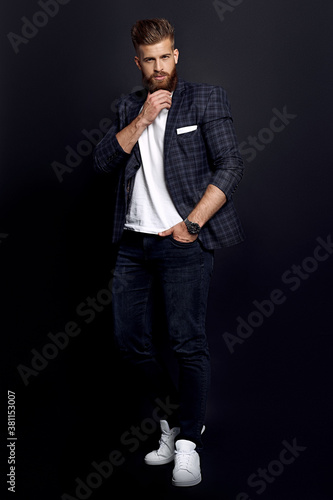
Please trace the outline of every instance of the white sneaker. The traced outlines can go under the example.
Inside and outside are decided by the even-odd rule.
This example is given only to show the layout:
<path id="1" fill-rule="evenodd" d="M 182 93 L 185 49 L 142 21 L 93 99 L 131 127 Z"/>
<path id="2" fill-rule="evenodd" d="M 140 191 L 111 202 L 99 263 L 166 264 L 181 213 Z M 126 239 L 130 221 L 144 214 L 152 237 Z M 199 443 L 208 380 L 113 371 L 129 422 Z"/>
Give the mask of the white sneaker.
<path id="1" fill-rule="evenodd" d="M 145 463 L 149 465 L 161 465 L 166 464 L 174 460 L 175 448 L 174 443 L 175 437 L 180 433 L 180 427 L 175 427 L 170 429 L 167 420 L 160 420 L 160 425 L 162 433 L 159 442 L 160 445 L 158 449 L 151 452 L 146 455 L 144 459 Z"/>
<path id="2" fill-rule="evenodd" d="M 201 482 L 200 458 L 198 454 L 195 450 L 196 444 L 188 440 L 179 439 L 175 444 L 176 449 L 175 452 L 175 466 L 173 470 L 172 485 L 182 487 L 193 486 Z"/>

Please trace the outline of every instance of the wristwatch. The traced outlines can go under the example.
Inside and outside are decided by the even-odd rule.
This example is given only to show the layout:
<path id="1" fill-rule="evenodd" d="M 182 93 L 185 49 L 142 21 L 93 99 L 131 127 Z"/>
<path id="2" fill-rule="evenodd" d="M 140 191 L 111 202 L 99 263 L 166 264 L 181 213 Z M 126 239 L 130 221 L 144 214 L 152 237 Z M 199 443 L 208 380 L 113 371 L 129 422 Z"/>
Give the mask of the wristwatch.
<path id="1" fill-rule="evenodd" d="M 197 234 L 200 232 L 201 228 L 198 223 L 192 222 L 190 221 L 186 218 L 184 221 L 186 225 L 187 229 L 190 234 Z"/>

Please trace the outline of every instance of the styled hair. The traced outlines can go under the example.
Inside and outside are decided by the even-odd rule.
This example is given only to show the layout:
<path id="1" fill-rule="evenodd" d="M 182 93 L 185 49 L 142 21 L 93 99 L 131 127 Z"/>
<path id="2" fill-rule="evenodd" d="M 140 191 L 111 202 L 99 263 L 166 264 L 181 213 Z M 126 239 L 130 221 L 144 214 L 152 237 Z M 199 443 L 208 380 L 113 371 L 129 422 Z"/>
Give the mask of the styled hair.
<path id="1" fill-rule="evenodd" d="M 167 38 L 171 38 L 172 46 L 174 46 L 174 27 L 166 19 L 162 18 L 155 18 L 149 19 L 140 20 L 135 23 L 131 29 L 131 36 L 133 44 L 136 51 L 139 45 L 150 45 L 158 43 Z"/>

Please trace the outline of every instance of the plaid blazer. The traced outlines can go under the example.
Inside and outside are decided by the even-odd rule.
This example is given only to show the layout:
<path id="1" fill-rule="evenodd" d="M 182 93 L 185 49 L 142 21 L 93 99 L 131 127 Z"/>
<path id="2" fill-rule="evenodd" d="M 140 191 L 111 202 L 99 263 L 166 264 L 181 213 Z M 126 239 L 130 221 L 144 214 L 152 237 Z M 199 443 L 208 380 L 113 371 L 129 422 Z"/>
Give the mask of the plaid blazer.
<path id="1" fill-rule="evenodd" d="M 208 184 L 213 184 L 222 190 L 227 198 L 227 202 L 203 227 L 198 237 L 206 249 L 215 249 L 240 243 L 244 238 L 243 230 L 234 206 L 232 197 L 242 177 L 243 171 L 243 163 L 239 150 L 227 95 L 223 88 L 206 84 L 189 83 L 179 78 L 172 100 L 172 105 L 168 113 L 164 143 L 164 164 L 166 184 L 175 206 L 181 217 L 185 219 L 204 194 Z M 94 165 L 96 170 L 115 174 L 117 178 L 116 184 L 112 242 L 117 243 L 121 237 L 133 187 L 135 175 L 142 164 L 138 142 L 130 154 L 125 153 L 116 139 L 116 134 L 136 118 L 147 96 L 147 91 L 140 91 L 126 96 L 119 101 L 116 119 L 105 136 L 97 145 L 94 152 Z"/>

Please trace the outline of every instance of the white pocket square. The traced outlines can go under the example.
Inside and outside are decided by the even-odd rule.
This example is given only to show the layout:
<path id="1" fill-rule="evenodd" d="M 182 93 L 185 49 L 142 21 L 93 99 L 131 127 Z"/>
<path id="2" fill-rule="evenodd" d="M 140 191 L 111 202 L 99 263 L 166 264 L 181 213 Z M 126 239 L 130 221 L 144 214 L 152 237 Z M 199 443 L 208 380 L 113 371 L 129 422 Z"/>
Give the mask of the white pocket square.
<path id="1" fill-rule="evenodd" d="M 180 128 L 177 129 L 177 135 L 187 133 L 193 131 L 197 129 L 197 125 L 191 125 L 193 126 L 188 126 Z"/>

